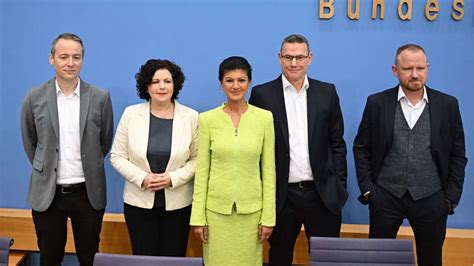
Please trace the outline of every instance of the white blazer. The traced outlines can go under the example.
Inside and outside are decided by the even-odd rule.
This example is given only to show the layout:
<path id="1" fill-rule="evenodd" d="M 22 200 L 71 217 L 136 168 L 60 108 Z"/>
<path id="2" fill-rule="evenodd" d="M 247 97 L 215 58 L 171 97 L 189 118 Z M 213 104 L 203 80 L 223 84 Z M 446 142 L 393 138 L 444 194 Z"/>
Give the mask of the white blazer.
<path id="1" fill-rule="evenodd" d="M 127 107 L 122 116 L 117 129 L 111 152 L 110 160 L 112 165 L 125 179 L 123 197 L 125 203 L 138 207 L 150 209 L 153 207 L 155 193 L 144 189 L 141 186 L 146 175 L 151 172 L 147 156 L 148 139 L 150 119 L 150 102 L 145 102 Z M 175 106 L 172 130 L 172 141 L 170 158 L 166 168 L 171 178 L 172 186 L 165 189 L 166 210 L 173 210 L 183 208 L 191 204 L 192 200 L 194 178 L 198 141 L 198 113 L 194 110 L 175 102 Z"/>

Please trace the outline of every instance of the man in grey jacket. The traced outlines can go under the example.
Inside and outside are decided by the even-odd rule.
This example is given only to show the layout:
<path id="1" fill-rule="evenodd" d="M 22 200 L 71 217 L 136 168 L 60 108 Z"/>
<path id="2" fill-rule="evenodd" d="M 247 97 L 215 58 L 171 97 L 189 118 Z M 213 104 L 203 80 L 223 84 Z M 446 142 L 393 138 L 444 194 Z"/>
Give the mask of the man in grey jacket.
<path id="1" fill-rule="evenodd" d="M 83 41 L 77 36 L 70 33 L 63 33 L 53 41 L 49 58 L 50 64 L 55 68 L 56 76 L 44 84 L 28 91 L 23 103 L 21 113 L 21 127 L 24 149 L 32 165 L 32 172 L 28 196 L 29 203 L 32 207 L 32 214 L 38 240 L 41 265 L 61 265 L 67 237 L 67 218 L 71 219 L 76 251 L 81 265 L 93 265 L 94 254 L 98 252 L 99 236 L 106 203 L 106 189 L 103 159 L 111 147 L 113 135 L 113 113 L 109 93 L 88 84 L 79 78 L 84 56 Z"/>

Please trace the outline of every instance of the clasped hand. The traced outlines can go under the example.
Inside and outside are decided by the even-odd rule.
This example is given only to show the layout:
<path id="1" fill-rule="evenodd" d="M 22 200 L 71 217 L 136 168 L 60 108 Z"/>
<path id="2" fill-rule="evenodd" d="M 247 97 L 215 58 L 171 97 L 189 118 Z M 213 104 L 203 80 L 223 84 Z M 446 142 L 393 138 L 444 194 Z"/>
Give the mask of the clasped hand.
<path id="1" fill-rule="evenodd" d="M 141 186 L 150 191 L 158 191 L 171 186 L 172 185 L 170 175 L 166 172 L 164 173 L 158 174 L 152 173 L 148 173 L 145 177 Z"/>

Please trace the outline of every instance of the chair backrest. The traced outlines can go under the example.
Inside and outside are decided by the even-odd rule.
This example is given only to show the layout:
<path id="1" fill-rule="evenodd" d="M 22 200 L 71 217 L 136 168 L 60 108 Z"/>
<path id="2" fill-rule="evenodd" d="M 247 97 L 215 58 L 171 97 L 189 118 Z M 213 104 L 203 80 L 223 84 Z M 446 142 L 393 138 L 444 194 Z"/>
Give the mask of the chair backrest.
<path id="1" fill-rule="evenodd" d="M 407 239 L 377 239 L 355 238 L 339 238 L 317 237 L 311 237 L 310 242 L 310 253 L 311 265 L 324 266 L 335 265 L 411 265 L 415 265 L 413 247 L 412 241 Z"/>
<path id="2" fill-rule="evenodd" d="M 126 255 L 120 254 L 115 254 L 97 253 L 95 256 L 93 265 L 96 266 L 156 266 L 203 266 L 203 259 L 199 257 L 175 257 L 153 256 Z"/>
<path id="3" fill-rule="evenodd" d="M 0 264 L 1 266 L 6 265 L 8 265 L 10 247 L 13 243 L 13 239 L 6 237 L 0 237 Z"/>

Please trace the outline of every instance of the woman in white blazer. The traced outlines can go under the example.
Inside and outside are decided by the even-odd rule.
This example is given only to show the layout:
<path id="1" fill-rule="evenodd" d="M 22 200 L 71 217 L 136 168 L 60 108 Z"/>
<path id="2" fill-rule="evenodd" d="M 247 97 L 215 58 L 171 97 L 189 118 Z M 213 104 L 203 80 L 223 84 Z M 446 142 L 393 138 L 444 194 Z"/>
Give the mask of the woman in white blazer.
<path id="1" fill-rule="evenodd" d="M 179 66 L 167 60 L 150 59 L 142 66 L 136 76 L 138 96 L 147 102 L 130 106 L 125 109 L 118 126 L 111 152 L 111 164 L 125 179 L 125 183 L 123 195 L 124 201 L 124 214 L 132 246 L 133 255 L 180 256 L 185 256 L 186 252 L 189 229 L 190 205 L 192 200 L 198 133 L 198 112 L 180 104 L 176 100 L 185 78 Z"/>

